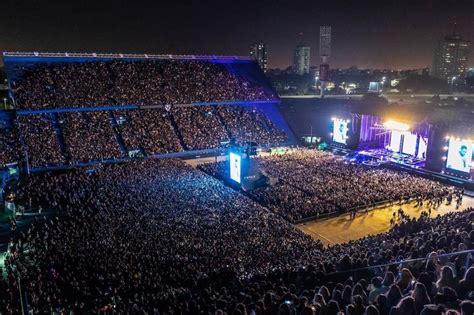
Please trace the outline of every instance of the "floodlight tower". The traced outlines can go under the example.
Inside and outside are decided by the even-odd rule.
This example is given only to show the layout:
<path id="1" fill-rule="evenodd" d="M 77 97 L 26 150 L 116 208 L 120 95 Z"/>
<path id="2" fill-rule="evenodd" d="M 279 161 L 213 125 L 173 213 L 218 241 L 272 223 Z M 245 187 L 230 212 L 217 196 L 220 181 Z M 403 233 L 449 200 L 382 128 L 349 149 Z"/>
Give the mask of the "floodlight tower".
<path id="1" fill-rule="evenodd" d="M 320 26 L 320 57 L 322 61 L 319 67 L 319 79 L 321 83 L 321 97 L 324 98 L 324 89 L 329 76 L 329 68 L 328 59 L 330 55 L 331 51 L 331 26 Z"/>

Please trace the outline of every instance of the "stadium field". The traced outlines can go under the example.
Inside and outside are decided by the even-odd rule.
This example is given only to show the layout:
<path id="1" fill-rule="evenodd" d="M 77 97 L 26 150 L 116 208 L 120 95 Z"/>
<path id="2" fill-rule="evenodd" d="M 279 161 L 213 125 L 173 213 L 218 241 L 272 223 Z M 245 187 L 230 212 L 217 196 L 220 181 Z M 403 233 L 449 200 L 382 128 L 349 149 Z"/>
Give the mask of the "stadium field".
<path id="1" fill-rule="evenodd" d="M 309 222 L 297 225 L 298 228 L 304 232 L 319 240 L 325 245 L 331 245 L 344 243 L 353 240 L 359 239 L 366 236 L 377 234 L 389 231 L 390 227 L 390 220 L 400 207 L 404 210 L 404 212 L 412 218 L 416 218 L 420 217 L 422 211 L 428 211 L 428 207 L 426 204 L 422 207 L 416 207 L 416 202 L 414 201 L 407 204 L 400 205 L 396 204 L 366 212 L 364 211 L 359 212 L 354 219 L 350 219 L 350 215 L 348 214 L 323 220 Z M 454 202 L 447 206 L 445 202 L 438 208 L 432 209 L 431 216 L 433 218 L 439 215 L 444 215 L 450 212 L 457 211 L 456 206 Z M 474 206 L 474 198 L 464 195 L 461 209 Z"/>

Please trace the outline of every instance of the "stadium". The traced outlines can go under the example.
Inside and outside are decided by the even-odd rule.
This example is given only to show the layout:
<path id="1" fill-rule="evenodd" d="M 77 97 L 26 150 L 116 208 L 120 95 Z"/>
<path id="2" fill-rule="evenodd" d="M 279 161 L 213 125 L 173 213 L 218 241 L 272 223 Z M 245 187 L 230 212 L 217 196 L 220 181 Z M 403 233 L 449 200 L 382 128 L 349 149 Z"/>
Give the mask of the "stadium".
<path id="1" fill-rule="evenodd" d="M 2 169 L 0 196 L 3 207 L 0 238 L 1 251 L 0 314 L 319 314 L 323 315 L 354 314 L 474 314 L 474 228 L 472 114 L 459 108 L 459 116 L 447 118 L 443 111 L 345 100 L 313 102 L 279 98 L 257 63 L 247 57 L 227 56 L 37 53 L 3 53 L 12 108 L 0 112 L 0 165 Z M 309 137 L 310 146 L 303 145 Z"/>

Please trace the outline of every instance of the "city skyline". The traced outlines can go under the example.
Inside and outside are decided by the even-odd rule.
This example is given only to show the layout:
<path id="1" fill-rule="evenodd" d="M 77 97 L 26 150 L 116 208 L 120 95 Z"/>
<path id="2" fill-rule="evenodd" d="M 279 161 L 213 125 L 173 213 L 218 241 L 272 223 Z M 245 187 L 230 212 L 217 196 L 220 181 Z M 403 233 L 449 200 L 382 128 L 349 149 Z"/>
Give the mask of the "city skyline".
<path id="1" fill-rule="evenodd" d="M 225 1 L 203 1 L 196 3 L 161 4 L 147 0 L 134 2 L 132 7 L 126 5 L 127 1 L 115 1 L 105 0 L 98 3 L 87 0 L 72 3 L 56 0 L 51 0 L 46 4 L 37 0 L 16 1 L 8 0 L 0 14 L 0 51 L 86 52 L 113 52 L 134 53 L 248 55 L 248 45 L 253 42 L 265 42 L 268 46 L 268 68 L 285 68 L 291 65 L 295 46 L 302 44 L 311 47 L 311 66 L 318 66 L 319 36 L 319 27 L 325 25 L 332 26 L 332 45 L 331 68 L 347 68 L 355 65 L 361 68 L 384 68 L 401 69 L 422 68 L 431 66 L 434 48 L 439 40 L 452 32 L 456 22 L 456 33 L 468 40 L 474 40 L 474 1 L 444 1 L 440 4 L 425 0 L 382 3 L 373 1 L 317 3 L 305 1 L 263 1 L 256 3 L 244 0 L 239 3 Z M 470 52 L 468 67 L 474 67 L 474 51 Z"/>

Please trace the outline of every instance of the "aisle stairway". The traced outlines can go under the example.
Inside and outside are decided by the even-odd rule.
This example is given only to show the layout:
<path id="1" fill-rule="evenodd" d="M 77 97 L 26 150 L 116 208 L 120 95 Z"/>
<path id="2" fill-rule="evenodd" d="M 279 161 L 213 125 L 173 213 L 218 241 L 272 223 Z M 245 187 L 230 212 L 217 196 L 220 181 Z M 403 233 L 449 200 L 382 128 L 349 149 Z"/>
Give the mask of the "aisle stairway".
<path id="1" fill-rule="evenodd" d="M 50 113 L 49 115 L 51 123 L 55 132 L 56 137 L 59 144 L 62 155 L 65 157 L 66 161 L 69 161 L 70 159 L 69 153 L 68 153 L 62 132 L 61 126 L 60 126 L 58 113 Z"/>
<path id="2" fill-rule="evenodd" d="M 186 144 L 182 135 L 176 122 L 174 117 L 171 112 L 168 112 L 167 118 L 171 120 L 170 121 L 174 131 L 178 138 L 180 142 L 180 143 L 184 150 L 189 150 L 189 149 Z"/>
<path id="3" fill-rule="evenodd" d="M 232 135 L 229 129 L 222 116 L 217 108 L 216 109 L 215 111 L 220 122 L 223 126 L 225 130 L 229 140 L 232 139 Z"/>
<path id="4" fill-rule="evenodd" d="M 109 121 L 115 138 L 119 145 L 122 152 L 123 156 L 127 157 L 128 155 L 128 151 L 124 142 L 121 134 L 117 127 L 118 126 L 117 121 L 115 117 L 112 112 L 113 111 L 109 111 Z"/>

